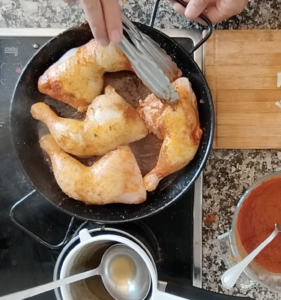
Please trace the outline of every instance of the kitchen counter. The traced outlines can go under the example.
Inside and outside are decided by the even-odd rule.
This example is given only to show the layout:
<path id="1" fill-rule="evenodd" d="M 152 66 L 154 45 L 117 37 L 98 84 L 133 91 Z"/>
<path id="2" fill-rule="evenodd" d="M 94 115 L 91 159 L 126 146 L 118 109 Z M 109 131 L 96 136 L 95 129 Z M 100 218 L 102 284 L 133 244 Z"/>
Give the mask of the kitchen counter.
<path id="1" fill-rule="evenodd" d="M 204 202 L 203 257 L 203 276 L 204 280 L 203 284 L 204 288 L 213 291 L 238 295 L 245 295 L 257 299 L 281 299 L 281 294 L 269 293 L 267 289 L 255 286 L 249 289 L 241 290 L 234 288 L 228 291 L 221 287 L 220 276 L 225 269 L 219 253 L 218 236 L 229 230 L 237 201 L 248 187 L 257 179 L 263 175 L 281 170 L 281 150 L 212 150 L 208 162 L 204 170 L 204 188 L 203 192 Z M 78 3 L 66 4 L 59 0 L 0 0 L 0 27 L 64 27 L 69 27 L 77 24 L 84 20 L 84 15 Z M 281 27 L 281 0 L 255 0 L 250 2 L 247 8 L 241 15 L 236 16 L 217 25 L 217 29 L 263 29 L 268 28 L 275 29 Z M 158 13 L 155 26 L 163 28 L 190 28 L 199 26 L 176 14 L 166 0 L 162 0 Z M 120 2 L 131 19 L 144 23 L 149 19 L 154 0 L 124 0 Z"/>

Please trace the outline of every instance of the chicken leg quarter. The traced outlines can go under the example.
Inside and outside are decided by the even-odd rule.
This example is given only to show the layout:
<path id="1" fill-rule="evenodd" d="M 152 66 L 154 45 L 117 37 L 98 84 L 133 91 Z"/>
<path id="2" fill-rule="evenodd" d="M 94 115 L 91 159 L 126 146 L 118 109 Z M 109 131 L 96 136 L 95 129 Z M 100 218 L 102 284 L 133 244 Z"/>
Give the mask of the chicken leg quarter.
<path id="1" fill-rule="evenodd" d="M 103 86 L 103 76 L 105 72 L 114 72 L 124 70 L 129 70 L 133 71 L 132 67 L 128 59 L 120 49 L 112 44 L 110 44 L 106 47 L 103 47 L 98 44 L 96 40 L 93 39 L 81 47 L 72 49 L 67 52 L 55 63 L 49 67 L 39 79 L 38 84 L 38 88 L 40 92 L 50 96 L 58 100 L 68 104 L 81 111 L 86 111 L 88 106 L 96 96 L 97 96 L 101 93 Z"/>
<path id="2" fill-rule="evenodd" d="M 187 78 L 180 78 L 173 82 L 173 83 L 179 94 L 179 99 L 176 103 L 171 105 L 161 101 L 153 94 L 149 95 L 144 101 L 141 101 L 138 110 L 144 120 L 149 131 L 154 133 L 159 139 L 163 139 L 163 142 L 156 167 L 149 172 L 144 178 L 145 187 L 149 191 L 154 191 L 162 178 L 179 170 L 188 164 L 194 157 L 198 149 L 202 134 L 198 113 L 196 97 Z"/>
<path id="3" fill-rule="evenodd" d="M 105 95 L 97 96 L 88 108 L 85 120 L 83 121 L 58 117 L 45 103 L 40 102 L 32 105 L 31 113 L 34 118 L 42 121 L 46 124 L 57 143 L 64 151 L 74 155 L 83 157 L 97 155 L 102 155 L 117 148 L 118 146 L 130 143 L 141 139 L 147 135 L 148 131 L 144 122 L 136 110 L 125 101 L 122 97 L 118 95 L 112 87 L 107 86 L 105 90 Z"/>
<path id="4" fill-rule="evenodd" d="M 112 203 L 138 204 L 146 200 L 146 191 L 143 182 L 140 170 L 133 154 L 128 146 L 122 146 L 115 150 L 108 153 L 90 167 L 85 166 L 62 150 L 57 144 L 52 136 L 50 134 L 43 136 L 40 140 L 40 145 L 50 156 L 55 177 L 58 184 L 64 193 L 71 198 L 82 201 L 87 204 L 95 204 L 100 205 Z"/>

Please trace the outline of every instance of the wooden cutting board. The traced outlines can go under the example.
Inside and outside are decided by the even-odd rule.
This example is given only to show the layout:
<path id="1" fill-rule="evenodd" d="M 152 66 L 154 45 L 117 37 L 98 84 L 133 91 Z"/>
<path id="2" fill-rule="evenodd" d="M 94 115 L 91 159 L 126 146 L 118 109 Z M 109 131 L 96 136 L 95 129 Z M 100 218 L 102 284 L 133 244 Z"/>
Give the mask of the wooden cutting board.
<path id="1" fill-rule="evenodd" d="M 213 35 L 206 43 L 205 75 L 211 91 L 215 108 L 216 118 L 215 138 L 214 139 L 213 148 L 244 149 L 274 149 L 281 148 L 281 109 L 274 104 L 281 99 L 281 88 L 277 88 L 277 73 L 281 71 L 281 30 L 216 30 Z"/>

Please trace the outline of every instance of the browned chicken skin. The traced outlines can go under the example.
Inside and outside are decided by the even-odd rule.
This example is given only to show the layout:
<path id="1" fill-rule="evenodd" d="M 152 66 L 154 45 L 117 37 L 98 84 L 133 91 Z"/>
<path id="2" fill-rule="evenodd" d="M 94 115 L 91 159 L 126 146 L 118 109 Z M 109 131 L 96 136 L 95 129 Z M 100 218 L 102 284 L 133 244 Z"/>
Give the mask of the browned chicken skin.
<path id="1" fill-rule="evenodd" d="M 138 204 L 146 200 L 146 192 L 140 171 L 134 156 L 128 146 L 121 146 L 116 150 L 109 152 L 90 167 L 85 166 L 62 150 L 57 144 L 52 136 L 49 134 L 44 136 L 40 140 L 40 145 L 50 156 L 55 177 L 58 184 L 65 194 L 74 199 L 79 200 L 88 204 L 93 204 L 100 205 L 112 203 Z"/>
<path id="2" fill-rule="evenodd" d="M 144 178 L 144 183 L 147 191 L 151 191 L 155 190 L 160 180 L 166 176 L 179 170 L 188 164 L 194 157 L 198 149 L 202 134 L 198 113 L 196 97 L 187 78 L 179 78 L 173 83 L 179 94 L 179 99 L 175 104 L 171 105 L 161 101 L 153 94 L 149 95 L 144 101 L 141 101 L 138 111 L 144 120 L 149 131 L 154 133 L 159 139 L 163 139 L 163 142 L 156 167 L 149 172 Z"/>
<path id="3" fill-rule="evenodd" d="M 110 44 L 106 47 L 102 47 L 93 39 L 83 46 L 68 51 L 62 58 L 47 69 L 43 75 L 39 78 L 38 85 L 39 91 L 60 101 L 64 102 L 81 111 L 86 111 L 88 106 L 96 96 L 97 96 L 101 93 L 103 86 L 103 76 L 105 72 L 114 72 L 124 70 L 133 70 L 128 59 L 120 49 L 112 44 Z"/>
<path id="4" fill-rule="evenodd" d="M 50 108 L 49 106 L 42 102 L 36 103 L 31 107 L 31 114 L 35 119 L 43 121 L 48 127 L 52 135 L 58 144 L 64 151 L 74 155 L 83 157 L 97 155 L 103 155 L 109 151 L 116 149 L 118 146 L 130 143 L 141 139 L 147 135 L 148 131 L 143 120 L 135 109 L 131 106 L 119 95 L 115 91 L 112 87 L 108 86 L 105 90 L 105 94 L 96 97 L 92 103 L 88 108 L 85 120 L 83 121 L 58 117 Z"/>

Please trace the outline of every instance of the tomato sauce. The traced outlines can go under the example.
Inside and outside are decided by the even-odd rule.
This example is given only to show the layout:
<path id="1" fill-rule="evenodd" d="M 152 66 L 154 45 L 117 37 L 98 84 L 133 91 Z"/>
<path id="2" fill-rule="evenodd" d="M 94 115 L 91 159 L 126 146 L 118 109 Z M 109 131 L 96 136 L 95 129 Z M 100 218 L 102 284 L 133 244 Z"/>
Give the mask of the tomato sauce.
<path id="1" fill-rule="evenodd" d="M 236 227 L 240 242 L 246 253 L 250 253 L 253 250 L 271 234 L 274 229 L 274 224 L 277 222 L 281 229 L 281 175 L 265 181 L 257 186 L 247 197 L 242 204 L 238 214 L 238 217 L 236 223 Z M 281 233 L 279 233 L 256 257 L 254 260 L 257 264 L 271 272 L 281 273 Z"/>

